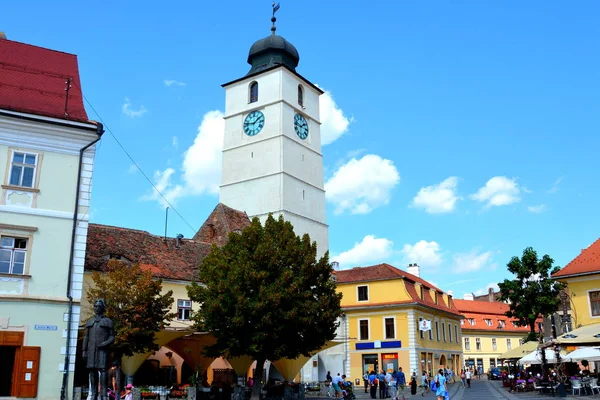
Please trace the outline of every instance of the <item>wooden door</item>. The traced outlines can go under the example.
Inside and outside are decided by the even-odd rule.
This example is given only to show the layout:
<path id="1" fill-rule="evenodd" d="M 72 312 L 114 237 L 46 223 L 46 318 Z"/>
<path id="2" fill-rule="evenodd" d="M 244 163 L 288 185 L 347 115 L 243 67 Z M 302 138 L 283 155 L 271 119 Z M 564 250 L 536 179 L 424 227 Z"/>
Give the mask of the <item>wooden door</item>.
<path id="1" fill-rule="evenodd" d="M 32 347 L 24 346 L 20 348 L 19 355 L 17 359 L 18 365 L 15 366 L 18 372 L 16 382 L 16 397 L 23 398 L 33 398 L 37 397 L 39 369 L 41 352 L 41 347 Z"/>
<path id="2" fill-rule="evenodd" d="M 24 332 L 9 331 L 5 331 L 0 333 L 0 345 L 9 346 L 22 346 L 23 344 Z"/>

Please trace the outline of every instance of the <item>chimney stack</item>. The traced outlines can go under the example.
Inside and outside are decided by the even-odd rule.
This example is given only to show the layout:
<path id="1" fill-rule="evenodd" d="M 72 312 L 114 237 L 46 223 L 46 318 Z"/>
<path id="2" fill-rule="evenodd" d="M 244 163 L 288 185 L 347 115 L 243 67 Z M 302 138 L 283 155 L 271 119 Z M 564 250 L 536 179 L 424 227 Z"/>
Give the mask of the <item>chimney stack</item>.
<path id="1" fill-rule="evenodd" d="M 332 261 L 331 264 L 334 271 L 335 271 L 339 270 L 339 262 L 335 261 Z"/>
<path id="2" fill-rule="evenodd" d="M 489 302 L 493 302 L 495 301 L 494 290 L 491 286 L 488 290 L 488 296 Z"/>
<path id="3" fill-rule="evenodd" d="M 7 39 L 6 36 L 5 32 L 0 31 L 0 40 L 5 40 Z"/>
<path id="4" fill-rule="evenodd" d="M 447 295 L 448 293 L 448 295 L 453 297 L 454 295 L 454 291 L 452 290 L 448 290 Z"/>
<path id="5" fill-rule="evenodd" d="M 468 300 L 473 301 L 474 299 L 474 295 L 471 293 L 467 293 L 465 294 L 464 294 L 463 298 L 464 300 Z"/>
<path id="6" fill-rule="evenodd" d="M 420 268 L 418 264 L 416 263 L 410 263 L 407 268 L 407 272 L 417 277 L 420 277 Z"/>

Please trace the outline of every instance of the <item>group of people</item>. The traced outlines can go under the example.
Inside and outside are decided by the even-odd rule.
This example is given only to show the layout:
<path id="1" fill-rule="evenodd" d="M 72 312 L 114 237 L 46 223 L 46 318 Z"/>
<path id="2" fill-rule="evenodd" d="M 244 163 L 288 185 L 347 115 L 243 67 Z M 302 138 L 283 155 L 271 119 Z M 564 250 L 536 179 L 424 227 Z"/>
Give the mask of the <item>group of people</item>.
<path id="1" fill-rule="evenodd" d="M 346 374 L 340 376 L 340 372 L 334 377 L 331 376 L 331 372 L 328 370 L 326 377 L 327 380 L 330 384 L 331 389 L 335 398 L 354 398 L 352 392 L 348 390 L 352 387 L 351 383 L 346 381 Z M 330 391 L 329 396 L 331 397 L 332 393 Z"/>
<path id="2" fill-rule="evenodd" d="M 407 385 L 406 376 L 401 367 L 396 371 L 385 371 L 381 370 L 379 374 L 374 371 L 368 372 L 366 371 L 363 377 L 365 393 L 367 393 L 370 389 L 370 395 L 372 399 L 376 399 L 379 391 L 379 399 L 391 398 L 394 400 L 400 399 L 400 395 L 402 395 L 402 400 L 404 400 L 404 390 Z M 414 385 L 416 391 L 416 379 L 413 376 Z"/>

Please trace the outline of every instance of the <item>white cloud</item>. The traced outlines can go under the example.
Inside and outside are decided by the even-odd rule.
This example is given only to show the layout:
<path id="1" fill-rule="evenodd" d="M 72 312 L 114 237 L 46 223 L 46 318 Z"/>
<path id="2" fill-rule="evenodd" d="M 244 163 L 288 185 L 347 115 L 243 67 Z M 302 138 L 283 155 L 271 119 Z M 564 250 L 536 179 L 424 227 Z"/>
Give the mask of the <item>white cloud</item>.
<path id="1" fill-rule="evenodd" d="M 528 211 L 532 212 L 533 213 L 541 213 L 545 212 L 548 208 L 547 205 L 543 204 L 539 204 L 541 205 L 529 206 L 527 207 Z"/>
<path id="2" fill-rule="evenodd" d="M 186 86 L 186 83 L 184 82 L 179 81 L 175 80 L 164 80 L 165 87 L 166 86 Z"/>
<path id="3" fill-rule="evenodd" d="M 476 193 L 470 196 L 473 199 L 487 204 L 484 206 L 487 208 L 494 206 L 500 206 L 512 204 L 520 201 L 520 189 L 515 178 L 511 179 L 503 176 L 497 176 L 488 180 L 485 185 L 479 189 Z"/>
<path id="4" fill-rule="evenodd" d="M 323 146 L 330 144 L 347 132 L 352 119 L 345 116 L 342 109 L 338 107 L 333 98 L 331 92 L 327 91 L 320 97 L 321 140 Z"/>
<path id="5" fill-rule="evenodd" d="M 177 149 L 179 144 L 178 138 L 177 136 L 173 136 L 172 139 L 172 147 L 175 149 Z"/>
<path id="6" fill-rule="evenodd" d="M 348 211 L 353 214 L 366 214 L 376 208 L 389 203 L 391 196 L 391 190 L 400 182 L 400 175 L 392 161 L 373 154 L 368 154 L 359 159 L 353 158 L 341 166 L 325 184 L 327 200 L 335 205 L 335 215 Z"/>
<path id="7" fill-rule="evenodd" d="M 412 245 L 406 243 L 401 251 L 403 254 L 406 264 L 411 263 L 417 263 L 422 268 L 428 269 L 438 267 L 442 262 L 442 257 L 440 253 L 440 247 L 438 243 L 434 241 L 429 242 L 422 240 Z"/>
<path id="8" fill-rule="evenodd" d="M 147 109 L 142 105 L 136 110 L 132 109 L 130 99 L 127 97 L 125 97 L 125 101 L 123 105 L 122 106 L 122 112 L 127 116 L 133 118 L 140 117 L 147 112 Z"/>
<path id="9" fill-rule="evenodd" d="M 484 269 L 495 269 L 497 265 L 492 262 L 493 253 L 490 251 L 482 253 L 478 253 L 477 251 L 472 251 L 467 253 L 456 253 L 453 257 L 453 263 L 452 270 L 456 273 L 464 273 L 475 272 Z"/>
<path id="10" fill-rule="evenodd" d="M 548 191 L 548 193 L 555 193 L 559 191 L 561 182 L 563 181 L 563 177 L 559 177 L 559 178 L 555 180 L 552 186 Z"/>
<path id="11" fill-rule="evenodd" d="M 492 282 L 490 283 L 489 283 L 484 287 L 477 290 L 473 293 L 474 295 L 479 296 L 486 294 L 488 294 L 490 288 L 491 288 L 495 291 L 493 292 L 497 292 L 499 291 L 499 287 L 497 283 Z"/>
<path id="12" fill-rule="evenodd" d="M 421 188 L 411 203 L 414 207 L 423 208 L 427 212 L 432 214 L 439 213 L 448 213 L 454 211 L 456 203 L 459 198 L 457 194 L 458 177 L 450 177 L 438 184 Z"/>
<path id="13" fill-rule="evenodd" d="M 348 268 L 384 260 L 392 254 L 393 244 L 391 240 L 384 238 L 378 238 L 373 235 L 368 235 L 363 238 L 361 242 L 356 242 L 353 248 L 330 258 L 333 260 L 339 262 L 342 268 Z"/>
<path id="14" fill-rule="evenodd" d="M 220 110 L 206 112 L 198 129 L 198 133 L 192 145 L 184 154 L 184 158 L 181 169 L 182 170 L 181 183 L 176 185 L 172 183 L 172 178 L 175 171 L 171 167 L 161 172 L 156 172 L 154 178 L 156 186 L 172 204 L 183 196 L 207 194 L 218 194 L 221 175 L 221 167 L 224 126 L 223 114 Z M 158 194 L 153 193 L 142 198 L 146 200 L 158 200 L 164 203 Z"/>

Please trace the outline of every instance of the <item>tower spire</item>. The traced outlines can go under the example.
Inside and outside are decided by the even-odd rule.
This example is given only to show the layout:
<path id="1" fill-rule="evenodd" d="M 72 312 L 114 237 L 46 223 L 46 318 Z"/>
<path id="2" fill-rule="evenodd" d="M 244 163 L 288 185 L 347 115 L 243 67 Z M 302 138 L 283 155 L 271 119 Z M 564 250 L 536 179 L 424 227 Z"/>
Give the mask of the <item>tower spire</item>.
<path id="1" fill-rule="evenodd" d="M 276 26 L 275 25 L 276 19 L 275 14 L 278 9 L 279 11 L 280 5 L 281 4 L 273 2 L 272 5 L 273 10 L 272 13 L 272 17 L 271 19 L 272 25 L 271 29 L 272 35 L 275 35 L 276 30 Z"/>

